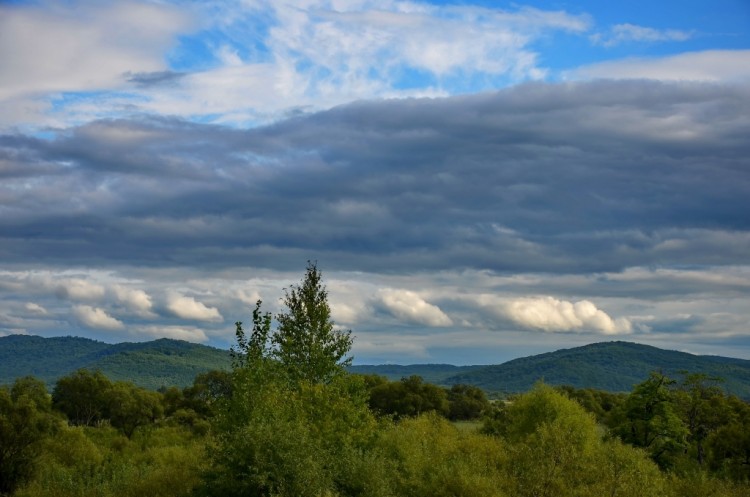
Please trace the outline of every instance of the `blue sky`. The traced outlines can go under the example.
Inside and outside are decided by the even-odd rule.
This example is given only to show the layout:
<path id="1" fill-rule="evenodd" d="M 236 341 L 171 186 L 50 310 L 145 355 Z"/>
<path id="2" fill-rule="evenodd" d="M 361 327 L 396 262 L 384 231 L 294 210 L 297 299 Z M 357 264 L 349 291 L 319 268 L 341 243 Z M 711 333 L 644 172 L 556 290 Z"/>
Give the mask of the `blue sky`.
<path id="1" fill-rule="evenodd" d="M 276 313 L 283 288 L 299 280 L 308 259 L 317 260 L 328 283 L 336 323 L 354 331 L 356 362 L 496 363 L 518 356 L 604 340 L 625 339 L 675 349 L 750 358 L 750 143 L 750 4 L 744 1 L 684 2 L 406 2 L 385 0 L 173 2 L 73 1 L 2 2 L 0 12 L 0 334 L 82 335 L 106 341 L 147 340 L 164 336 L 229 347 L 235 320 L 247 319 L 256 298 Z"/>

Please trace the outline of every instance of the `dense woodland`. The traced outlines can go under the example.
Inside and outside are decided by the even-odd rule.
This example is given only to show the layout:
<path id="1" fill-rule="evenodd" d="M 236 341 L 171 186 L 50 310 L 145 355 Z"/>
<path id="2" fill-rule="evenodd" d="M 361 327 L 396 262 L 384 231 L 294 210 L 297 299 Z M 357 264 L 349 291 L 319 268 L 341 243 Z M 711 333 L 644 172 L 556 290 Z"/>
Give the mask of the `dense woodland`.
<path id="1" fill-rule="evenodd" d="M 311 263 L 300 284 L 289 287 L 284 298 L 286 310 L 275 318 L 278 327 L 272 329 L 272 316 L 256 305 L 250 331 L 237 322 L 232 370 L 198 374 L 190 387 L 148 390 L 127 382 L 111 380 L 100 372 L 81 369 L 58 380 L 50 393 L 42 380 L 27 376 L 0 390 L 0 495 L 24 496 L 292 496 L 750 496 L 750 404 L 723 391 L 721 379 L 687 372 L 671 377 L 654 371 L 629 393 L 615 394 L 597 390 L 539 385 L 525 393 L 490 402 L 478 387 L 457 385 L 444 389 L 413 375 L 395 382 L 379 376 L 347 373 L 352 334 L 334 327 L 319 269 Z"/>

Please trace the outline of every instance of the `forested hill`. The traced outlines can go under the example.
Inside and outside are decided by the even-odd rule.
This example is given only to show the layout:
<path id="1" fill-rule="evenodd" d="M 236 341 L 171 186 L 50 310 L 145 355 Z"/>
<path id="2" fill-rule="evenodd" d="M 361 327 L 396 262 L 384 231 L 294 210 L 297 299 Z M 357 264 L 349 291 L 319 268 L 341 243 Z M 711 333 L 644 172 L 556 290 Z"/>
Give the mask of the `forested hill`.
<path id="1" fill-rule="evenodd" d="M 162 386 L 175 386 L 184 387 L 192 384 L 196 375 L 213 369 L 228 369 L 230 362 L 228 351 L 178 340 L 162 339 L 147 342 L 110 344 L 79 337 L 62 337 L 46 338 L 35 336 L 12 335 L 0 338 L 0 384 L 9 384 L 19 377 L 30 375 L 35 376 L 51 386 L 61 377 L 81 368 L 100 370 L 111 380 L 131 381 L 145 388 L 156 389 Z"/>
<path id="2" fill-rule="evenodd" d="M 700 356 L 627 342 L 604 342 L 512 360 L 502 364 L 474 368 L 448 377 L 442 382 L 447 385 L 463 383 L 477 386 L 487 391 L 502 392 L 523 392 L 528 390 L 540 379 L 551 385 L 569 385 L 579 388 L 591 388 L 615 392 L 630 392 L 634 385 L 645 380 L 651 371 L 661 371 L 669 377 L 679 380 L 681 371 L 706 374 L 724 379 L 722 386 L 728 392 L 746 399 L 750 398 L 750 361 L 716 356 Z"/>
<path id="3" fill-rule="evenodd" d="M 512 360 L 502 364 L 486 366 L 455 366 L 443 364 L 352 366 L 350 372 L 381 375 L 393 380 L 414 375 L 420 376 L 428 382 L 445 386 L 462 383 L 478 386 L 488 392 L 524 393 L 542 378 L 546 384 L 599 389 L 614 392 L 625 392 L 646 379 L 651 371 L 659 370 L 678 380 L 680 371 L 706 374 L 723 378 L 725 391 L 750 400 L 750 361 L 713 356 L 700 356 L 627 342 L 605 342 Z M 162 339 L 148 342 L 109 344 L 79 337 L 42 338 L 37 336 L 12 335 L 0 338 L 0 384 L 10 384 L 18 377 L 33 375 L 52 385 L 59 378 L 80 368 L 99 369 L 110 379 L 131 381 L 140 386 L 153 389 L 163 386 L 189 386 L 196 375 L 214 369 L 229 369 L 230 360 L 228 351 L 178 340 Z"/>

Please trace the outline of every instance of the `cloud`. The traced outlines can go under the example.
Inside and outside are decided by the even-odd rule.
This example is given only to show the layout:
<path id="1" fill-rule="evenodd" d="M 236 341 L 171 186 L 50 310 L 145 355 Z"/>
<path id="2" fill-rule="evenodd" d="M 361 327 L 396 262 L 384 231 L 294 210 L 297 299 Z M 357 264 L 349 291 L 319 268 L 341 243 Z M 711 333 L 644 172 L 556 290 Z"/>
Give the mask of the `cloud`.
<path id="1" fill-rule="evenodd" d="M 0 75 L 0 107 L 5 115 L 0 124 L 6 125 L 29 119 L 20 112 L 19 101 L 36 105 L 37 99 L 51 93 L 125 89 L 125 74 L 165 70 L 164 53 L 174 44 L 176 35 L 190 28 L 191 20 L 177 7 L 135 1 L 113 2 L 97 2 L 77 1 L 69 3 L 45 2 L 29 4 L 0 4 L 0 66 L 4 67 Z M 10 116 L 5 113 L 10 110 L 16 110 Z"/>
<path id="2" fill-rule="evenodd" d="M 124 323 L 109 315 L 105 310 L 85 305 L 78 305 L 73 307 L 73 314 L 78 321 L 85 326 L 90 328 L 104 330 L 121 330 L 125 328 Z"/>
<path id="3" fill-rule="evenodd" d="M 147 336 L 151 339 L 166 338 L 201 343 L 206 342 L 208 338 L 204 331 L 198 328 L 192 327 L 174 326 L 155 325 L 151 326 L 141 326 L 134 329 L 136 333 Z"/>
<path id="4" fill-rule="evenodd" d="M 387 311 L 394 316 L 405 321 L 433 327 L 443 327 L 452 325 L 452 320 L 438 307 L 425 301 L 416 293 L 408 290 L 392 289 L 383 289 L 378 292 L 378 303 Z"/>
<path id="5" fill-rule="evenodd" d="M 632 58 L 602 62 L 580 67 L 566 73 L 568 79 L 579 80 L 587 80 L 604 78 L 613 79 L 649 79 L 665 81 L 740 82 L 750 81 L 750 50 L 708 50 L 696 52 L 689 52 L 661 57 L 645 58 Z"/>
<path id="6" fill-rule="evenodd" d="M 76 1 L 64 4 L 18 5 L 2 7 L 0 45 L 0 63 L 7 69 L 0 81 L 0 126 L 67 124 L 144 112 L 239 125 L 274 121 L 289 112 L 328 108 L 357 99 L 432 96 L 485 90 L 521 81 L 541 79 L 547 75 L 534 42 L 557 33 L 583 34 L 593 22 L 589 16 L 524 7 L 509 10 L 471 6 L 383 0 L 347 2 L 334 5 L 327 1 L 286 2 L 237 2 L 185 5 L 156 4 L 133 1 L 98 3 Z"/>
<path id="7" fill-rule="evenodd" d="M 694 33 L 679 30 L 669 29 L 660 30 L 648 27 L 640 26 L 628 23 L 613 25 L 608 33 L 598 33 L 590 37 L 595 44 L 600 44 L 606 47 L 610 47 L 629 42 L 654 42 L 677 41 L 686 41 L 692 37 Z"/>
<path id="8" fill-rule="evenodd" d="M 85 279 L 75 278 L 70 278 L 57 282 L 55 290 L 58 297 L 74 300 L 98 300 L 104 297 L 105 293 L 105 288 L 99 284 L 93 283 Z"/>
<path id="9" fill-rule="evenodd" d="M 144 290 L 127 288 L 120 285 L 115 285 L 112 289 L 118 301 L 123 304 L 129 309 L 139 316 L 148 318 L 157 316 L 152 312 L 153 304 L 151 298 Z"/>
<path id="10" fill-rule="evenodd" d="M 193 298 L 176 294 L 173 294 L 168 297 L 167 309 L 179 318 L 192 320 L 205 321 L 222 321 L 223 318 L 216 307 L 209 307 Z"/>
<path id="11" fill-rule="evenodd" d="M 256 266 L 287 270 L 310 258 L 333 261 L 334 268 L 365 271 L 428 271 L 450 267 L 498 271 L 567 273 L 614 272 L 632 267 L 668 264 L 740 265 L 748 263 L 748 226 L 740 213 L 750 209 L 744 185 L 748 147 L 750 95 L 746 86 L 632 81 L 599 81 L 586 83 L 524 85 L 500 92 L 451 98 L 361 102 L 247 131 L 159 118 L 102 121 L 71 129 L 51 141 L 16 134 L 0 137 L 0 152 L 15 160 L 18 170 L 51 169 L 32 178 L 12 177 L 0 182 L 0 198 L 13 208 L 0 217 L 4 238 L 0 254 L 7 263 L 25 264 L 29 259 L 72 267 L 110 264 L 231 268 L 253 261 Z M 95 299 L 102 290 L 90 288 L 87 298 Z M 44 232 L 42 240 L 28 236 Z"/>
<path id="12" fill-rule="evenodd" d="M 633 329 L 630 321 L 625 318 L 619 318 L 614 320 L 588 300 L 582 300 L 574 303 L 561 300 L 548 296 L 515 299 L 505 304 L 503 311 L 506 316 L 516 323 L 524 327 L 550 332 L 581 331 L 593 331 L 608 335 L 615 334 L 629 333 Z"/>
<path id="13" fill-rule="evenodd" d="M 42 306 L 36 303 L 31 302 L 27 302 L 24 307 L 26 311 L 36 315 L 47 315 L 48 311 Z"/>

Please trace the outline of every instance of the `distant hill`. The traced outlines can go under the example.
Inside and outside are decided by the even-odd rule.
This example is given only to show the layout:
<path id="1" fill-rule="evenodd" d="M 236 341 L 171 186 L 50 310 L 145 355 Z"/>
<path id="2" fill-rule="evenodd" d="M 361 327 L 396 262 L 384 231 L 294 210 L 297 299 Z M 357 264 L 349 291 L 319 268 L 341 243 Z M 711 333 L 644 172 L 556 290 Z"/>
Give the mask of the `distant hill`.
<path id="1" fill-rule="evenodd" d="M 723 378 L 724 390 L 750 400 L 750 361 L 714 356 L 700 356 L 627 342 L 604 342 L 512 360 L 502 364 L 486 366 L 455 366 L 446 364 L 388 365 L 359 365 L 349 367 L 353 373 L 382 375 L 392 380 L 419 374 L 426 382 L 447 386 L 462 383 L 478 386 L 488 392 L 513 393 L 528 391 L 540 378 L 549 385 L 569 385 L 579 388 L 592 388 L 615 392 L 629 392 L 635 384 L 645 381 L 651 371 L 659 370 L 678 380 L 680 371 L 706 374 Z M 156 389 L 162 386 L 189 386 L 196 375 L 214 369 L 230 369 L 230 357 L 228 351 L 178 340 L 162 339 L 148 342 L 109 344 L 84 338 L 72 337 L 43 338 L 38 336 L 13 335 L 0 338 L 0 384 L 10 384 L 18 377 L 34 375 L 51 386 L 60 378 L 80 368 L 98 369 L 111 379 L 130 381 L 147 388 Z"/>
<path id="2" fill-rule="evenodd" d="M 396 381 L 402 378 L 414 375 L 420 376 L 427 382 L 440 385 L 445 383 L 448 378 L 474 370 L 483 368 L 486 366 L 457 366 L 446 364 L 416 364 L 414 365 L 357 365 L 349 367 L 350 372 L 358 374 L 376 374 L 387 378 L 392 381 Z"/>
<path id="3" fill-rule="evenodd" d="M 512 360 L 502 364 L 475 368 L 444 378 L 443 383 L 447 385 L 462 383 L 474 385 L 487 391 L 512 393 L 526 391 L 541 379 L 549 385 L 571 385 L 577 388 L 592 388 L 614 392 L 630 392 L 633 386 L 645 380 L 651 371 L 658 370 L 675 379 L 680 379 L 679 372 L 702 373 L 723 378 L 722 387 L 728 392 L 750 400 L 750 361 L 716 356 L 700 356 L 627 342 L 604 342 Z"/>
<path id="4" fill-rule="evenodd" d="M 11 335 L 0 338 L 0 384 L 10 384 L 18 377 L 33 375 L 51 386 L 61 377 L 81 368 L 100 370 L 110 379 L 120 381 L 131 381 L 140 386 L 153 389 L 163 386 L 173 386 L 184 387 L 192 384 L 196 375 L 214 369 L 230 369 L 230 357 L 228 351 L 178 340 L 162 339 L 147 342 L 110 344 L 79 337 L 62 337 L 46 338 L 35 336 Z"/>

